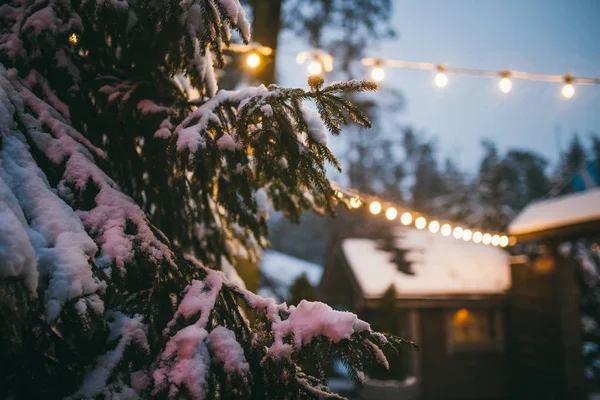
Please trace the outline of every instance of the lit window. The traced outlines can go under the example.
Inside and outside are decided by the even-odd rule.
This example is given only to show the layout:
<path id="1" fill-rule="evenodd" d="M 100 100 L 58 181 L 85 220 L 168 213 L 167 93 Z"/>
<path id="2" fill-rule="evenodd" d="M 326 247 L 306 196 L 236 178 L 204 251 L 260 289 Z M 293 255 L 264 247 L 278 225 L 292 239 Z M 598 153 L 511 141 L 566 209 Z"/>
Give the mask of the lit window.
<path id="1" fill-rule="evenodd" d="M 472 309 L 462 308 L 457 310 L 452 311 L 449 316 L 449 343 L 451 351 L 501 348 L 502 344 L 501 316 L 498 311 L 487 309 Z"/>

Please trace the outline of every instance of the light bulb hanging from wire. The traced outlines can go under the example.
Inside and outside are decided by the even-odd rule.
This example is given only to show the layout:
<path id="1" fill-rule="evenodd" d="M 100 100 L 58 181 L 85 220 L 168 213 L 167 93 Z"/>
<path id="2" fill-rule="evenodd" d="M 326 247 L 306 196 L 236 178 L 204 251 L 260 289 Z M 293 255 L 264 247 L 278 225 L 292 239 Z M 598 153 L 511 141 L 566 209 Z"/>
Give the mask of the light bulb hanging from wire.
<path id="1" fill-rule="evenodd" d="M 439 222 L 434 220 L 435 221 L 431 221 L 429 225 L 429 231 L 433 233 L 436 233 L 440 230 L 440 226 Z"/>
<path id="2" fill-rule="evenodd" d="M 371 71 L 371 76 L 374 81 L 378 82 L 382 81 L 385 77 L 385 72 L 383 68 L 383 64 L 381 60 L 377 60 L 374 65 L 373 69 Z"/>
<path id="3" fill-rule="evenodd" d="M 319 75 L 321 74 L 323 69 L 321 63 L 316 59 L 309 63 L 309 64 L 307 68 L 310 75 Z"/>
<path id="4" fill-rule="evenodd" d="M 350 200 L 350 206 L 353 208 L 358 208 L 362 205 L 362 201 L 357 197 L 352 197 Z"/>
<path id="5" fill-rule="evenodd" d="M 388 220 L 394 220 L 397 216 L 397 210 L 393 207 L 391 207 L 387 209 L 385 215 Z"/>
<path id="6" fill-rule="evenodd" d="M 253 52 L 249 54 L 246 59 L 246 63 L 248 66 L 249 67 L 253 69 L 259 66 L 261 61 L 260 57 L 257 53 Z"/>
<path id="7" fill-rule="evenodd" d="M 575 89 L 573 83 L 573 78 L 569 75 L 565 77 L 565 83 L 561 90 L 562 96 L 568 99 L 572 98 L 573 97 L 575 93 Z"/>
<path id="8" fill-rule="evenodd" d="M 369 209 L 372 214 L 376 215 L 380 213 L 382 209 L 381 203 L 377 202 L 379 201 L 375 201 L 370 204 Z"/>
<path id="9" fill-rule="evenodd" d="M 451 225 L 447 224 L 444 224 L 441 228 L 441 234 L 444 236 L 448 236 L 452 233 L 452 229 Z"/>
<path id="10" fill-rule="evenodd" d="M 512 83 L 510 79 L 509 78 L 509 72 L 504 70 L 501 74 L 501 78 L 498 84 L 499 88 L 502 93 L 507 94 L 511 91 L 512 87 Z"/>
<path id="11" fill-rule="evenodd" d="M 448 83 L 448 78 L 445 72 L 445 67 L 441 66 L 437 66 L 438 73 L 435 75 L 434 80 L 435 84 L 440 88 L 444 88 Z"/>

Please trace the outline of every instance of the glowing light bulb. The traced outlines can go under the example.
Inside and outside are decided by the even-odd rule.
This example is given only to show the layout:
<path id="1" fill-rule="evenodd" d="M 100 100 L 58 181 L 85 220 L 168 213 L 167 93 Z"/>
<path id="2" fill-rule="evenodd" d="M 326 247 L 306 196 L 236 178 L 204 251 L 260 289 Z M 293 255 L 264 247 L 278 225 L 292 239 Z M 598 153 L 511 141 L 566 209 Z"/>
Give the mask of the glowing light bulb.
<path id="1" fill-rule="evenodd" d="M 512 83 L 510 79 L 506 76 L 502 77 L 504 78 L 501 78 L 498 85 L 501 92 L 505 94 L 509 93 L 511 91 L 512 87 Z"/>
<path id="2" fill-rule="evenodd" d="M 397 210 L 393 207 L 391 207 L 387 209 L 385 215 L 388 220 L 394 220 L 397 216 Z"/>
<path id="3" fill-rule="evenodd" d="M 493 235 L 492 237 L 491 244 L 494 246 L 498 246 L 500 242 L 500 236 L 498 235 Z"/>
<path id="4" fill-rule="evenodd" d="M 434 78 L 435 85 L 441 88 L 445 87 L 448 83 L 448 78 L 446 74 L 445 73 L 445 69 L 442 65 L 437 68 L 438 69 L 438 73 L 437 73 Z"/>
<path id="5" fill-rule="evenodd" d="M 377 201 L 375 201 L 371 203 L 369 207 L 370 212 L 375 215 L 379 214 L 381 212 L 382 208 L 381 204 Z"/>
<path id="6" fill-rule="evenodd" d="M 362 203 L 360 199 L 358 197 L 354 197 L 350 199 L 350 206 L 353 208 L 358 208 L 360 207 Z"/>
<path id="7" fill-rule="evenodd" d="M 316 61 L 312 61 L 308 66 L 308 72 L 312 75 L 319 75 L 321 74 L 323 69 L 321 64 L 319 61 L 315 60 Z"/>
<path id="8" fill-rule="evenodd" d="M 336 191 L 336 196 L 341 199 L 342 199 L 344 195 L 343 194 L 343 193 L 338 191 L 337 193 Z"/>
<path id="9" fill-rule="evenodd" d="M 423 229 L 426 227 L 427 223 L 426 219 L 424 217 L 420 217 L 416 219 L 415 224 L 416 228 L 419 229 Z"/>
<path id="10" fill-rule="evenodd" d="M 506 236 L 504 235 L 500 237 L 500 241 L 499 244 L 501 247 L 505 247 L 508 246 L 509 242 L 509 238 Z"/>
<path id="11" fill-rule="evenodd" d="M 453 236 L 457 239 L 461 238 L 463 231 L 464 230 L 460 227 L 455 227 L 453 231 Z"/>
<path id="12" fill-rule="evenodd" d="M 401 215 L 401 221 L 403 225 L 408 225 L 412 222 L 412 218 L 413 219 L 411 214 L 407 212 L 406 212 Z"/>
<path id="13" fill-rule="evenodd" d="M 471 239 L 473 235 L 471 230 L 467 229 L 462 232 L 462 238 L 465 242 L 466 241 L 472 240 Z"/>
<path id="14" fill-rule="evenodd" d="M 482 233 L 478 231 L 476 231 L 473 235 L 473 242 L 476 243 L 481 243 L 482 239 Z"/>
<path id="15" fill-rule="evenodd" d="M 444 224 L 441 228 L 441 234 L 444 236 L 448 236 L 451 234 L 452 230 L 451 226 L 448 224 Z"/>
<path id="16" fill-rule="evenodd" d="M 258 54 L 254 53 L 250 53 L 246 59 L 246 64 L 251 68 L 255 68 L 259 66 L 260 64 L 260 57 Z"/>
<path id="17" fill-rule="evenodd" d="M 439 231 L 440 227 L 440 226 L 439 222 L 434 220 L 435 221 L 431 221 L 429 225 L 429 231 L 433 233 L 437 233 Z"/>
<path id="18" fill-rule="evenodd" d="M 383 80 L 385 76 L 385 72 L 383 68 L 380 66 L 376 66 L 372 69 L 371 74 L 371 76 L 374 81 L 379 82 Z"/>
<path id="19" fill-rule="evenodd" d="M 76 33 L 72 33 L 69 37 L 68 39 L 70 43 L 74 45 L 78 43 L 80 38 L 79 39 L 79 35 Z"/>
<path id="20" fill-rule="evenodd" d="M 483 244 L 488 245 L 491 243 L 492 238 L 491 234 L 487 233 L 485 233 L 482 238 L 482 242 Z"/>
<path id="21" fill-rule="evenodd" d="M 572 83 L 568 82 L 562 87 L 562 91 L 561 92 L 563 97 L 569 99 L 573 97 L 575 93 L 575 89 Z"/>

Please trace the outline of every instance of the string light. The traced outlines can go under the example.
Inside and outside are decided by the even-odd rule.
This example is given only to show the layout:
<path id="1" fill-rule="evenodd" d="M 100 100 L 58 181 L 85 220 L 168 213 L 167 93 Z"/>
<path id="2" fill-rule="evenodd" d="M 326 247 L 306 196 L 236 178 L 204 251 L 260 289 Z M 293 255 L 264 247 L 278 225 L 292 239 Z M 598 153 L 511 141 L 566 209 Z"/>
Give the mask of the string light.
<path id="1" fill-rule="evenodd" d="M 79 35 L 77 33 L 73 33 L 68 37 L 69 43 L 70 43 L 74 45 L 78 44 L 78 43 L 80 39 Z"/>
<path id="2" fill-rule="evenodd" d="M 471 240 L 472 236 L 472 231 L 468 229 L 467 229 L 462 232 L 462 239 L 465 241 L 467 241 Z"/>
<path id="3" fill-rule="evenodd" d="M 383 64 L 381 60 L 377 60 L 371 72 L 371 76 L 374 81 L 379 82 L 383 80 L 385 76 L 385 72 L 383 68 Z"/>
<path id="4" fill-rule="evenodd" d="M 448 83 L 448 78 L 445 72 L 445 67 L 443 66 L 438 66 L 437 68 L 438 72 L 435 76 L 434 81 L 436 85 L 440 88 L 444 88 Z"/>
<path id="5" fill-rule="evenodd" d="M 387 209 L 385 215 L 388 220 L 394 220 L 397 216 L 397 210 L 393 207 L 391 207 Z"/>
<path id="6" fill-rule="evenodd" d="M 433 82 L 439 87 L 445 87 L 448 82 L 448 78 L 447 74 L 452 74 L 470 76 L 478 76 L 492 78 L 496 78 L 500 75 L 501 79 L 498 83 L 499 89 L 502 93 L 509 93 L 512 89 L 512 80 L 524 80 L 555 83 L 565 83 L 562 89 L 564 97 L 569 98 L 573 97 L 575 90 L 574 85 L 596 85 L 600 84 L 600 77 L 591 78 L 567 76 L 504 70 L 497 71 L 458 67 L 453 67 L 431 63 L 386 59 L 385 60 L 369 58 L 363 58 L 361 61 L 363 65 L 375 68 L 378 63 L 384 63 L 387 68 L 396 68 L 426 71 L 437 71 Z"/>
<path id="7" fill-rule="evenodd" d="M 482 237 L 482 243 L 485 245 L 489 245 L 491 242 L 492 238 L 491 234 L 487 233 L 485 233 Z"/>
<path id="8" fill-rule="evenodd" d="M 246 64 L 251 68 L 255 68 L 259 66 L 261 61 L 260 57 L 257 53 L 253 52 L 249 54 L 246 59 Z"/>
<path id="9" fill-rule="evenodd" d="M 440 227 L 440 226 L 439 222 L 434 220 L 435 221 L 431 221 L 429 225 L 429 231 L 433 233 L 437 233 L 439 231 Z"/>
<path id="10" fill-rule="evenodd" d="M 461 238 L 463 230 L 461 227 L 455 227 L 453 231 L 453 236 L 457 239 Z"/>
<path id="11" fill-rule="evenodd" d="M 406 226 L 410 224 L 411 224 L 412 220 L 413 219 L 411 214 L 408 212 L 406 212 L 401 215 L 401 223 Z"/>
<path id="12" fill-rule="evenodd" d="M 372 214 L 376 215 L 380 213 L 382 209 L 381 203 L 377 202 L 379 201 L 375 201 L 370 204 L 369 209 Z"/>
<path id="13" fill-rule="evenodd" d="M 500 242 L 500 236 L 498 235 L 493 235 L 492 237 L 491 244 L 494 246 L 498 246 Z"/>
<path id="14" fill-rule="evenodd" d="M 501 74 L 502 78 L 500 80 L 498 85 L 501 92 L 505 94 L 506 94 L 510 92 L 512 88 L 512 83 L 510 79 L 509 78 L 509 72 L 504 70 Z"/>
<path id="15" fill-rule="evenodd" d="M 467 242 L 472 240 L 476 244 L 483 243 L 485 246 L 490 244 L 503 247 L 512 246 L 517 243 L 515 237 L 492 233 L 472 230 L 458 226 L 453 227 L 448 223 L 441 223 L 437 220 L 433 219 L 429 221 L 423 216 L 418 216 L 414 221 L 414 225 L 417 229 L 422 230 L 428 227 L 429 232 L 436 234 L 439 233 L 446 237 L 452 235 L 457 239 L 461 239 Z M 369 211 L 375 215 L 379 214 L 383 211 L 384 207 L 381 201 L 377 200 L 371 196 L 358 193 L 353 190 L 348 190 L 341 188 L 335 182 L 331 182 L 334 188 L 334 195 L 341 200 L 347 196 L 350 208 L 355 209 L 361 207 L 366 201 L 369 205 Z M 391 221 L 395 220 L 399 214 L 398 209 L 388 203 L 385 203 L 385 217 Z M 413 214 L 409 211 L 404 211 L 400 216 L 400 222 L 406 226 L 413 224 Z"/>
<path id="16" fill-rule="evenodd" d="M 354 197 L 350 199 L 350 206 L 353 208 L 358 208 L 360 207 L 362 203 L 360 199 L 358 197 Z"/>
<path id="17" fill-rule="evenodd" d="M 562 96 L 568 99 L 572 98 L 573 97 L 575 93 L 575 89 L 573 83 L 573 78 L 569 75 L 565 77 L 565 83 L 561 90 Z"/>
<path id="18" fill-rule="evenodd" d="M 448 224 L 444 224 L 441 228 L 441 234 L 444 236 L 448 236 L 451 234 L 452 230 L 451 226 Z"/>

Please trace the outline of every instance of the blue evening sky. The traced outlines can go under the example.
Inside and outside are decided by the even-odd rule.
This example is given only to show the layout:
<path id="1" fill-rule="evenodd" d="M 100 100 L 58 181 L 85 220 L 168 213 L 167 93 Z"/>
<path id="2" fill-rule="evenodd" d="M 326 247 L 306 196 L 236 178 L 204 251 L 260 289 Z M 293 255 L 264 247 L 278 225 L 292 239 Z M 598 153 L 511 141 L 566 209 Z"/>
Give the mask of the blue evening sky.
<path id="1" fill-rule="evenodd" d="M 520 71 L 593 77 L 600 77 L 600 0 L 508 0 L 502 1 L 480 0 L 395 0 L 393 23 L 399 34 L 397 38 L 374 46 L 367 56 L 438 63 L 462 67 L 499 70 L 507 68 Z M 441 156 L 450 156 L 464 168 L 472 171 L 481 156 L 480 141 L 485 138 L 494 140 L 500 149 L 519 148 L 534 150 L 553 162 L 557 161 L 559 148 L 565 148 L 574 131 L 586 140 L 590 132 L 600 133 L 600 85 L 576 87 L 576 96 L 568 100 L 560 96 L 560 84 L 513 80 L 513 89 L 507 96 L 499 92 L 496 79 L 449 75 L 449 85 L 442 90 L 434 86 L 431 72 L 387 69 L 384 84 L 401 90 L 407 103 L 397 119 L 403 124 L 409 124 L 436 138 Z M 286 86 L 306 86 L 306 67 L 295 64 L 295 51 L 308 49 L 291 34 L 285 34 L 280 38 L 282 51 L 278 58 L 280 83 Z"/>

